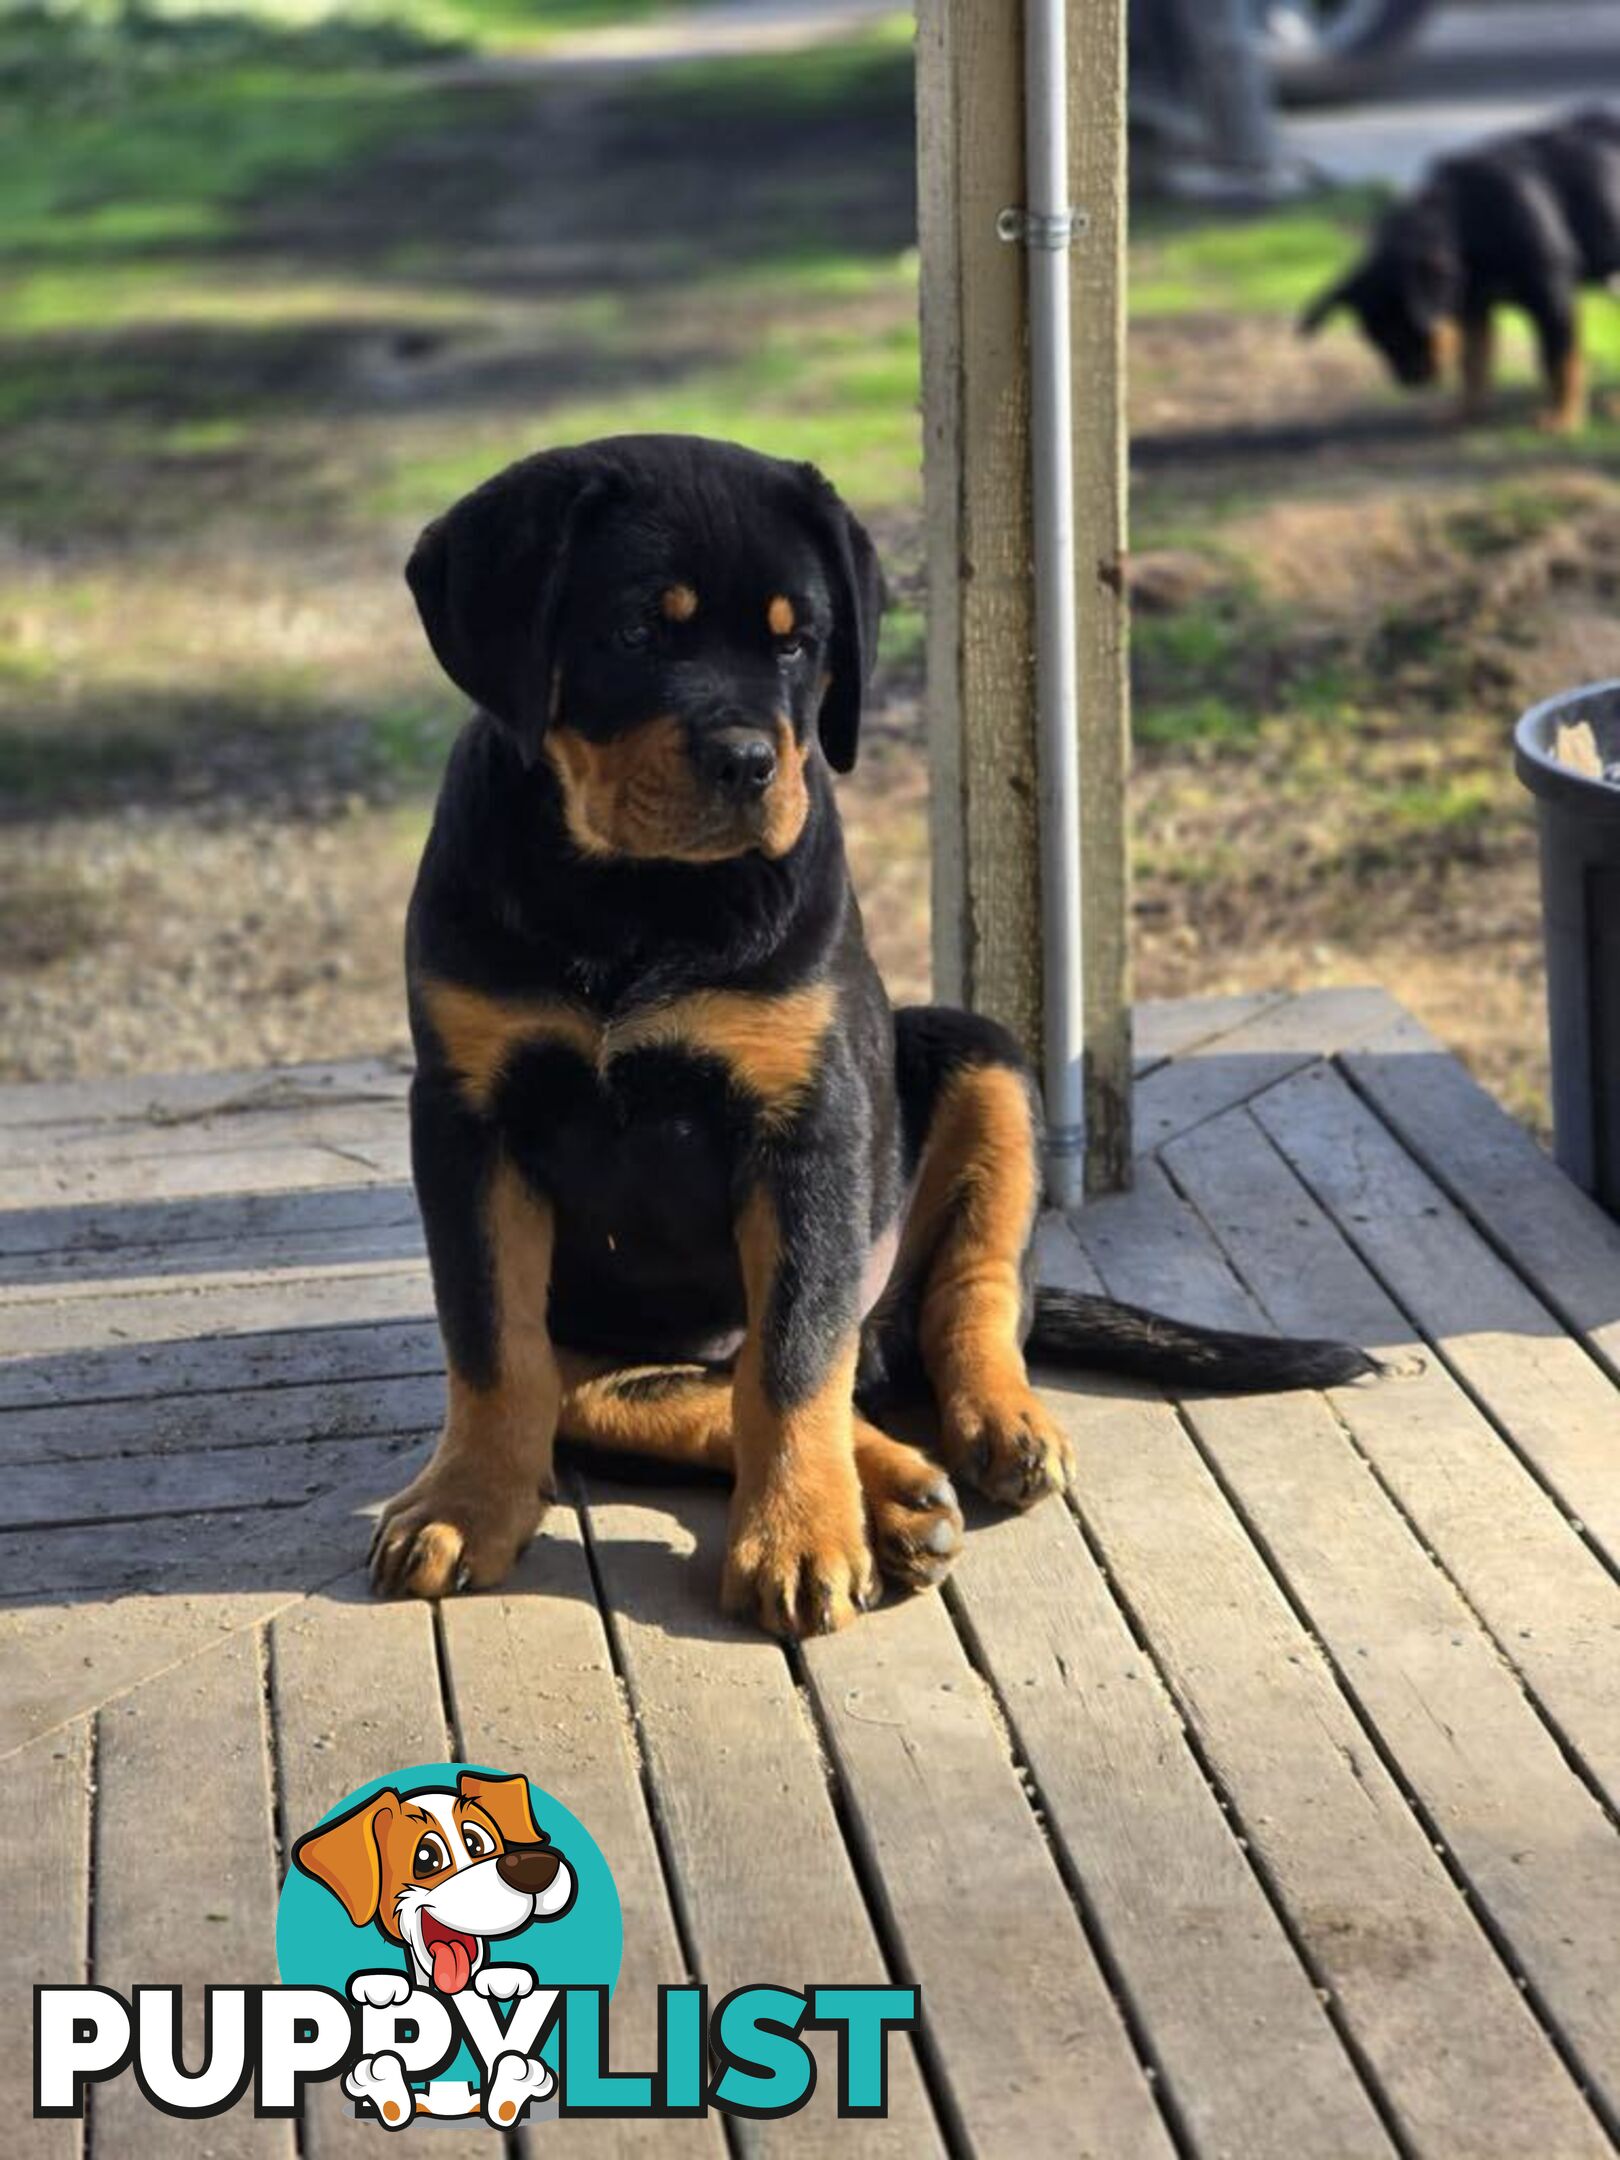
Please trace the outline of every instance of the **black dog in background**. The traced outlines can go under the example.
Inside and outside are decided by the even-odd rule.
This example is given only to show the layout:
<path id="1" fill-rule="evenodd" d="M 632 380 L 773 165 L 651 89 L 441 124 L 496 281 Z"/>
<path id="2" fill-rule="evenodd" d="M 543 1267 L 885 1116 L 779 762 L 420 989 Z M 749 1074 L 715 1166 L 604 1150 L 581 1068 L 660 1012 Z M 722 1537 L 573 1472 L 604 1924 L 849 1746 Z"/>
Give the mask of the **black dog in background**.
<path id="1" fill-rule="evenodd" d="M 1419 190 L 1389 211 L 1363 259 L 1307 307 L 1298 327 L 1309 336 L 1340 306 L 1353 312 L 1399 382 L 1411 388 L 1435 382 L 1454 360 L 1459 370 L 1464 418 L 1478 417 L 1489 391 L 1493 358 L 1492 311 L 1502 305 L 1523 309 L 1534 325 L 1550 400 L 1542 424 L 1557 432 L 1575 431 L 1586 418 L 1586 386 L 1578 324 L 1578 288 L 1620 276 L 1620 116 L 1600 109 L 1575 113 L 1551 126 L 1495 139 L 1436 162 Z"/>
<path id="2" fill-rule="evenodd" d="M 1024 1343 L 1183 1384 L 1251 1389 L 1344 1382 L 1371 1367 L 1354 1347 L 1220 1334 L 1095 1299 L 1033 1290 L 1029 1255 L 1038 1199 L 1039 1107 L 1019 1046 L 989 1020 L 937 1007 L 892 1011 L 867 949 L 846 863 L 831 774 L 853 766 L 883 591 L 869 537 L 815 470 L 702 439 L 640 436 L 537 455 L 495 477 L 426 530 L 408 572 L 430 643 L 449 676 L 482 707 L 454 749 L 410 909 L 406 958 L 417 1066 L 411 1099 L 413 1163 L 449 1367 L 449 1415 L 434 1457 L 382 1513 L 372 1556 L 376 1589 L 427 1596 L 499 1582 L 535 1529 L 551 1491 L 557 1438 L 730 1473 L 734 1487 L 726 1599 L 786 1635 L 841 1626 L 874 1594 L 877 1573 L 911 1586 L 939 1580 L 960 1547 L 962 1520 L 948 1472 L 1015 1506 L 1068 1484 L 1073 1453 L 1025 1374 Z M 932 1396 L 944 1468 L 881 1430 L 887 1405 Z"/>

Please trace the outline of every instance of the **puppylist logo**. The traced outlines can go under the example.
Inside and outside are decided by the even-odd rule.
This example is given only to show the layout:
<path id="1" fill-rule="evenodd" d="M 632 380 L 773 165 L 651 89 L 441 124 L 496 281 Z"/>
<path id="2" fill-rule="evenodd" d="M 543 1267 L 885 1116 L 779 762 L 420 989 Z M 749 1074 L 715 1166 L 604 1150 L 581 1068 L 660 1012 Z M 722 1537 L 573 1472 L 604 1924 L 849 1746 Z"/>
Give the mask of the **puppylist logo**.
<path id="1" fill-rule="evenodd" d="M 338 2079 L 354 2115 L 396 2133 L 423 2119 L 481 2119 L 499 2132 L 542 2117 L 786 2116 L 805 2106 L 816 2086 L 816 2063 L 803 2034 L 818 2027 L 837 2033 L 838 2113 L 866 2118 L 886 2113 L 889 2033 L 916 2025 L 919 1991 L 898 1986 L 742 1986 L 712 2008 L 701 1985 L 660 1989 L 656 2070 L 612 2068 L 608 2005 L 621 1963 L 624 1923 L 611 1871 L 584 1824 L 522 1774 L 441 1762 L 411 1767 L 356 1790 L 294 1844 L 277 1916 L 278 1986 L 211 1985 L 206 1991 L 204 2061 L 195 2071 L 183 2061 L 179 1988 L 136 1984 L 128 1997 L 107 1986 L 42 1986 L 35 1989 L 35 2116 L 80 2118 L 89 2086 L 129 2073 L 153 2107 L 176 2117 L 210 2117 L 250 2103 L 255 2116 L 298 2117 L 309 2085 Z"/>

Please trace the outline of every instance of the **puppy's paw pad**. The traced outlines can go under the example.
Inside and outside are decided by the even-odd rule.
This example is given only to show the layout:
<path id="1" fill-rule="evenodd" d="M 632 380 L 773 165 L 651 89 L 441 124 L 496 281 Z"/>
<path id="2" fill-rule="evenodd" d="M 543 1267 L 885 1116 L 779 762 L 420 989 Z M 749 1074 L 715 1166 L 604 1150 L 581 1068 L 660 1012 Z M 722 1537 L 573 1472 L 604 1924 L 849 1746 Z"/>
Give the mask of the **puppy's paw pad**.
<path id="1" fill-rule="evenodd" d="M 516 2123 L 529 2102 L 548 2097 L 555 2085 L 553 2073 L 543 2061 L 527 2058 L 513 2050 L 498 2057 L 484 2103 L 485 2118 L 495 2127 L 506 2128 Z"/>
<path id="2" fill-rule="evenodd" d="M 390 2051 L 377 2056 L 359 2060 L 343 2078 L 344 2090 L 358 2102 L 369 2102 L 386 2129 L 402 2130 L 414 2119 L 415 2101 L 404 2075 L 402 2058 Z"/>
<path id="3" fill-rule="evenodd" d="M 1031 1389 L 1008 1388 L 982 1401 L 959 1400 L 947 1406 L 943 1416 L 942 1436 L 947 1456 L 954 1468 L 990 1499 L 1004 1505 L 1027 1507 L 1048 1493 L 1066 1491 L 1074 1480 L 1075 1465 L 1071 1446 Z"/>
<path id="4" fill-rule="evenodd" d="M 883 1576 L 905 1587 L 923 1589 L 941 1582 L 963 1549 L 964 1524 L 955 1491 L 948 1476 L 921 1451 L 884 1438 L 881 1443 L 858 1445 L 857 1456 L 874 1554 Z"/>

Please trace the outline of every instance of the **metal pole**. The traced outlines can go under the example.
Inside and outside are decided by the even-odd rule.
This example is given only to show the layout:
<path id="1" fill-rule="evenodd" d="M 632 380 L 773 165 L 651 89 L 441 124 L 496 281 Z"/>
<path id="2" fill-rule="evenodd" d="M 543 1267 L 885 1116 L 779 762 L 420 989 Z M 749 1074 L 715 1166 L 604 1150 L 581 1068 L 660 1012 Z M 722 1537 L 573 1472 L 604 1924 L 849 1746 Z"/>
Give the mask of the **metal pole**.
<path id="1" fill-rule="evenodd" d="M 1038 793 L 1043 945 L 1044 1079 L 1047 1124 L 1045 1174 L 1048 1201 L 1059 1208 L 1076 1206 L 1084 1194 L 1084 1142 L 1081 857 L 1071 385 L 1069 249 L 1078 223 L 1069 203 L 1065 0 L 1025 0 L 1026 201 L 1022 237 L 1027 248 L 1036 621 Z"/>

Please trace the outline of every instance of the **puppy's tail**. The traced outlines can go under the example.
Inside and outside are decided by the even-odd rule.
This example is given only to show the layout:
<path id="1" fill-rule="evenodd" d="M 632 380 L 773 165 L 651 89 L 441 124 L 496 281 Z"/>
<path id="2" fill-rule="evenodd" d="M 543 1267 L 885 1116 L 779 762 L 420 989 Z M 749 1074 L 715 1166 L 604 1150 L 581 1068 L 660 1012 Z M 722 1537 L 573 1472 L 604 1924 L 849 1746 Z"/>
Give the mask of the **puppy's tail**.
<path id="1" fill-rule="evenodd" d="M 1029 1350 L 1055 1360 L 1196 1389 L 1249 1393 L 1339 1386 L 1388 1368 L 1353 1344 L 1325 1339 L 1288 1339 L 1199 1326 L 1102 1297 L 1042 1285 L 1037 1290 Z"/>

